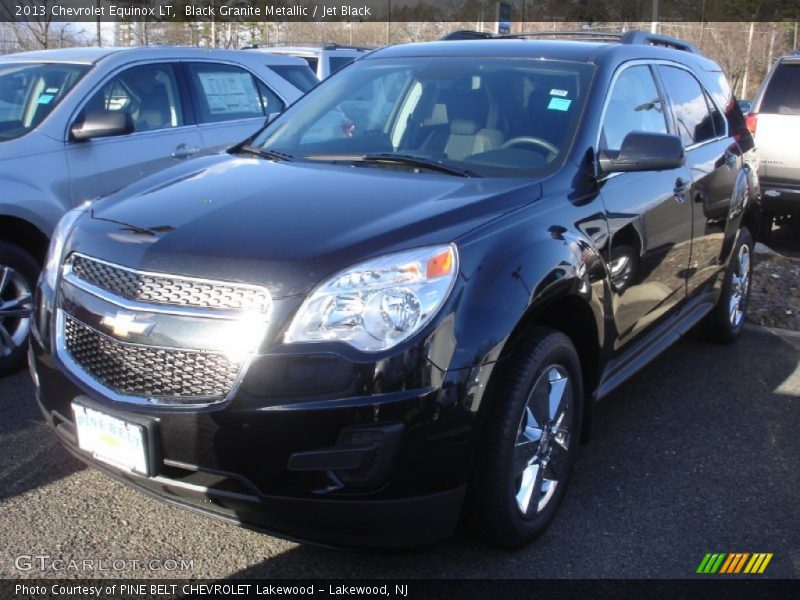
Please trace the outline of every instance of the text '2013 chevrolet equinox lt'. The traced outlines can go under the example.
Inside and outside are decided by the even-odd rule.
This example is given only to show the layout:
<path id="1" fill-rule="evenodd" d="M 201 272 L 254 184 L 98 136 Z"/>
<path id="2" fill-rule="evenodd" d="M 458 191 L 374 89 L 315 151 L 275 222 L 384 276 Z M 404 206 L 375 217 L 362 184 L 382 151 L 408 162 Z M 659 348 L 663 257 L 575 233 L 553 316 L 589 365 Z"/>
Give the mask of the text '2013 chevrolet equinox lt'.
<path id="1" fill-rule="evenodd" d="M 39 406 L 64 445 L 82 460 L 167 502 L 295 539 L 340 546 L 411 546 L 450 537 L 463 516 L 490 543 L 519 548 L 544 531 L 562 501 L 579 445 L 589 433 L 593 405 L 701 320 L 710 335 L 731 342 L 740 333 L 749 298 L 757 184 L 747 159 L 753 141 L 721 69 L 685 43 L 633 33 L 614 43 L 496 39 L 402 45 L 373 52 L 319 85 L 252 138 L 220 155 L 202 157 L 145 179 L 104 200 L 69 212 L 56 230 L 36 297 L 30 361 Z M 377 99 L 354 121 L 347 110 L 368 87 Z M 347 127 L 319 129 L 317 123 L 341 117 Z"/>

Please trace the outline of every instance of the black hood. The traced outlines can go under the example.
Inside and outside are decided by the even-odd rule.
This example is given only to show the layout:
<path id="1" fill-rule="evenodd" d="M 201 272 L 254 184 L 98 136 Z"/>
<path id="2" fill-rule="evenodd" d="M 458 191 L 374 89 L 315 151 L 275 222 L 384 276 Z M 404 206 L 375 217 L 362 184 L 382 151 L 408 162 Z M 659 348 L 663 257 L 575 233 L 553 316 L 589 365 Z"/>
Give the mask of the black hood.
<path id="1" fill-rule="evenodd" d="M 306 293 L 326 275 L 370 257 L 422 245 L 451 242 L 470 230 L 499 215 L 538 199 L 542 187 L 525 180 L 469 178 L 385 167 L 273 162 L 262 159 L 219 155 L 195 160 L 152 176 L 94 205 L 90 217 L 80 220 L 70 249 L 133 268 L 208 278 L 256 283 L 268 286 L 275 298 Z"/>

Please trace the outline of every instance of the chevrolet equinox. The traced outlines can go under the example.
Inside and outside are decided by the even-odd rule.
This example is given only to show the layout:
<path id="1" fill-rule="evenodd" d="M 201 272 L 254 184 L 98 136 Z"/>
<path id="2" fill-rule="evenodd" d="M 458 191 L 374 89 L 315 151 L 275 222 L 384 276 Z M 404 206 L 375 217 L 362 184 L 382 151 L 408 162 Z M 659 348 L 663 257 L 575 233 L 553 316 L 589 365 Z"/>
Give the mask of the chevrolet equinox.
<path id="1" fill-rule="evenodd" d="M 35 298 L 29 361 L 38 404 L 62 443 L 80 459 L 165 502 L 294 539 L 339 546 L 414 546 L 448 538 L 462 519 L 496 546 L 521 547 L 543 533 L 563 500 L 580 442 L 587 439 L 595 404 L 697 324 L 718 341 L 731 342 L 741 333 L 750 291 L 759 184 L 747 158 L 754 143 L 721 69 L 685 42 L 633 31 L 612 42 L 515 39 L 461 40 L 394 46 L 371 53 L 320 84 L 252 137 L 221 154 L 201 157 L 150 176 L 103 200 L 67 212 L 55 231 Z"/>

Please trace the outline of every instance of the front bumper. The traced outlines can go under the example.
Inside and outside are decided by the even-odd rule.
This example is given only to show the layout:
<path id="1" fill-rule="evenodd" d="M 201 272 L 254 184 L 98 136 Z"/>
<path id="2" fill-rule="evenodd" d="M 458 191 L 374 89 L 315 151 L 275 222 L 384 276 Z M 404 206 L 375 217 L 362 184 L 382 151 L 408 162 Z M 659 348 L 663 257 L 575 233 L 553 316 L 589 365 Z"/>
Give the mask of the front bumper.
<path id="1" fill-rule="evenodd" d="M 294 402 L 261 400 L 251 391 L 259 388 L 258 378 L 283 366 L 284 356 L 258 356 L 237 394 L 225 404 L 200 408 L 168 408 L 123 404 L 102 396 L 70 373 L 50 351 L 46 337 L 35 331 L 31 342 L 30 359 L 36 382 L 36 399 L 43 414 L 65 446 L 78 458 L 126 483 L 168 502 L 255 529 L 265 530 L 284 537 L 326 545 L 362 547 L 406 547 L 433 543 L 451 536 L 458 524 L 474 452 L 474 410 L 480 399 L 467 391 L 473 370 L 441 372 L 419 355 L 403 357 L 404 368 L 426 371 L 411 379 L 428 384 L 419 387 L 358 395 L 347 394 L 314 401 L 313 389 L 300 401 L 303 383 L 294 380 Z M 149 477 L 119 469 L 99 461 L 78 447 L 71 406 L 75 398 L 108 414 L 146 424 L 150 467 Z M 350 368 L 363 373 L 368 366 L 353 363 Z M 295 356 L 290 359 L 295 366 L 303 358 Z M 308 356 L 308 365 L 318 360 Z"/>

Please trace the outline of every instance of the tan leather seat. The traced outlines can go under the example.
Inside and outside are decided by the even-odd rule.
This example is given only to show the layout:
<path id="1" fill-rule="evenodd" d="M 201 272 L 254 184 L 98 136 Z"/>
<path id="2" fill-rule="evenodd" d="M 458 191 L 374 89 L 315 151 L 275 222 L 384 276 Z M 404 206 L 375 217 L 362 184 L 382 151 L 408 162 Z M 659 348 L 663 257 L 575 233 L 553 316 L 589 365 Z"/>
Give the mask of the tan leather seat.
<path id="1" fill-rule="evenodd" d="M 450 125 L 450 133 L 445 148 L 445 155 L 452 160 L 461 160 L 469 156 L 498 148 L 502 142 L 503 136 L 499 130 L 493 129 L 479 129 L 475 121 L 464 119 L 454 119 Z"/>

